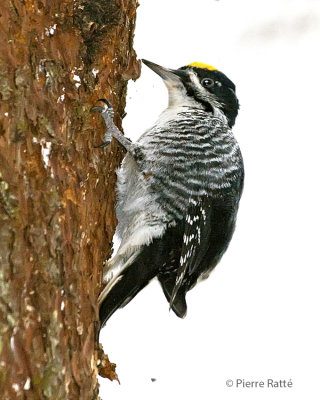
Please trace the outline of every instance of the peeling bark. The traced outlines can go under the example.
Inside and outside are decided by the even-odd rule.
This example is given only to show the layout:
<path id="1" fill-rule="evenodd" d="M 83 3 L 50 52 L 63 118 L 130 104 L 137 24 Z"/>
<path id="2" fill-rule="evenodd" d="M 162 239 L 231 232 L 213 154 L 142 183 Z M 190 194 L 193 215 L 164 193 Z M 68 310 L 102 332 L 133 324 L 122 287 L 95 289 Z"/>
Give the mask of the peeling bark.
<path id="1" fill-rule="evenodd" d="M 124 111 L 127 81 L 138 77 L 141 69 L 132 46 L 137 0 L 1 0 L 0 9 L 0 263 L 0 385 L 1 399 L 96 399 L 99 391 L 96 377 L 99 348 L 96 339 L 98 315 L 96 301 L 100 288 L 102 264 L 111 252 L 113 234 L 116 223 L 114 208 L 115 169 L 121 161 L 123 150 L 115 143 L 103 150 L 92 147 L 103 141 L 104 126 L 100 115 L 90 115 L 89 110 L 98 98 L 107 97 L 114 106 L 118 126 Z"/>

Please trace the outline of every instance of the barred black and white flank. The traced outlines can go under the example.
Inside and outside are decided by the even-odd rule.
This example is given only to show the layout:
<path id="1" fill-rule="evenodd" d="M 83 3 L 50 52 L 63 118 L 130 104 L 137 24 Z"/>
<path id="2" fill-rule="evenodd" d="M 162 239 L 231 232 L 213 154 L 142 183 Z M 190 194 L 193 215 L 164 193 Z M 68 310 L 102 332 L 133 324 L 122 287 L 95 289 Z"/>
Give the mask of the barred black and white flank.
<path id="1" fill-rule="evenodd" d="M 95 107 L 103 116 L 109 128 L 106 135 L 106 145 L 115 137 L 126 149 L 127 154 L 118 173 L 117 234 L 121 241 L 118 252 L 108 263 L 104 272 L 105 286 L 99 297 L 101 325 L 117 310 L 125 305 L 156 276 L 171 307 L 179 317 L 184 317 L 187 309 L 185 295 L 200 280 L 206 278 L 219 261 L 226 250 L 233 234 L 243 185 L 244 169 L 240 150 L 231 130 L 236 118 L 239 107 L 234 84 L 221 72 L 206 64 L 194 63 L 176 70 L 169 70 L 147 61 L 142 61 L 162 78 L 169 91 L 169 105 L 151 129 L 144 133 L 136 143 L 132 143 L 121 134 L 113 123 L 112 105 L 104 99 L 104 107 Z"/>

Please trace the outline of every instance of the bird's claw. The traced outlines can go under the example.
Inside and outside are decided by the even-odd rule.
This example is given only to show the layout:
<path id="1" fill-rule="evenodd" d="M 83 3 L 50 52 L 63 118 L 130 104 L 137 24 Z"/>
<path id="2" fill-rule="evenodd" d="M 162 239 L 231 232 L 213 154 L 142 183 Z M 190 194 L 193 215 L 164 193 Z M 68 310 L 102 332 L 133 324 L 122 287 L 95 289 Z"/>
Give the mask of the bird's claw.
<path id="1" fill-rule="evenodd" d="M 92 107 L 90 110 L 90 112 L 96 112 L 96 111 L 101 113 L 104 112 L 104 107 L 98 106 L 94 106 L 96 107 Z"/>
<path id="2" fill-rule="evenodd" d="M 98 101 L 105 103 L 109 109 L 113 110 L 113 106 L 112 106 L 111 102 L 106 99 L 101 98 L 103 99 L 98 99 Z"/>
<path id="3" fill-rule="evenodd" d="M 92 107 L 90 111 L 92 112 L 96 112 L 95 111 L 102 113 L 100 114 L 106 114 L 113 117 L 114 111 L 113 113 L 113 108 L 112 103 L 105 99 L 99 99 L 98 102 L 101 102 L 105 104 L 102 106 L 98 106 Z"/>
<path id="4" fill-rule="evenodd" d="M 112 139 L 112 135 L 111 134 L 107 132 L 105 135 L 105 141 L 99 145 L 97 146 L 93 146 L 96 148 L 103 148 L 107 146 L 111 143 Z"/>

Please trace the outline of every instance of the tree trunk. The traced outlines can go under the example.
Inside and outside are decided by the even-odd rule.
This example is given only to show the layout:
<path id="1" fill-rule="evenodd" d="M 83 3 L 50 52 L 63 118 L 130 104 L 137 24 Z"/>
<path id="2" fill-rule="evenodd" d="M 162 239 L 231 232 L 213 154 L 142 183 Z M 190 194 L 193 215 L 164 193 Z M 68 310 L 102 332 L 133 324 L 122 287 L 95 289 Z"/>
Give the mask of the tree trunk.
<path id="1" fill-rule="evenodd" d="M 85 399 L 96 399 L 98 391 L 97 378 L 98 345 L 96 339 L 98 315 L 96 301 L 100 288 L 102 265 L 111 252 L 113 234 L 116 223 L 114 208 L 115 169 L 123 156 L 123 150 L 115 143 L 102 150 L 93 147 L 103 141 L 104 127 L 101 116 L 88 113 L 98 98 L 105 97 L 114 105 L 118 126 L 124 111 L 127 80 L 138 77 L 140 69 L 132 46 L 137 0 L 1 0 L 0 11 L 0 288 L 0 399 Z"/>

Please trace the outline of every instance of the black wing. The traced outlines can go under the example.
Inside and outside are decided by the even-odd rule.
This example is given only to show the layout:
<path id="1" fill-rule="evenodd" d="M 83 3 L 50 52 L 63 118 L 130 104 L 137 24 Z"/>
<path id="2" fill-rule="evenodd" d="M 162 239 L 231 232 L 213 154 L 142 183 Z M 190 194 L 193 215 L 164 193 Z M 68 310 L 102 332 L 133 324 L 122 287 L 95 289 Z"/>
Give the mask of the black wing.
<path id="1" fill-rule="evenodd" d="M 189 204 L 184 219 L 184 231 L 182 241 L 181 254 L 177 271 L 176 281 L 171 295 L 170 306 L 172 307 L 176 296 L 183 283 L 184 278 L 187 276 L 191 276 L 197 269 L 208 249 L 209 245 L 208 239 L 210 236 L 211 229 L 210 225 L 211 221 L 211 203 L 208 197 L 203 197 L 197 200 L 190 199 Z"/>
<path id="2" fill-rule="evenodd" d="M 207 275 L 216 265 L 219 261 L 227 248 L 233 234 L 237 209 L 237 204 L 211 198 L 206 195 L 196 200 L 191 199 L 183 220 L 180 224 L 179 234 L 182 239 L 174 249 L 171 245 L 170 258 L 165 266 L 157 276 L 161 284 L 165 295 L 170 304 L 170 306 L 179 317 L 184 317 L 187 310 L 185 295 L 196 283 L 199 277 Z"/>

